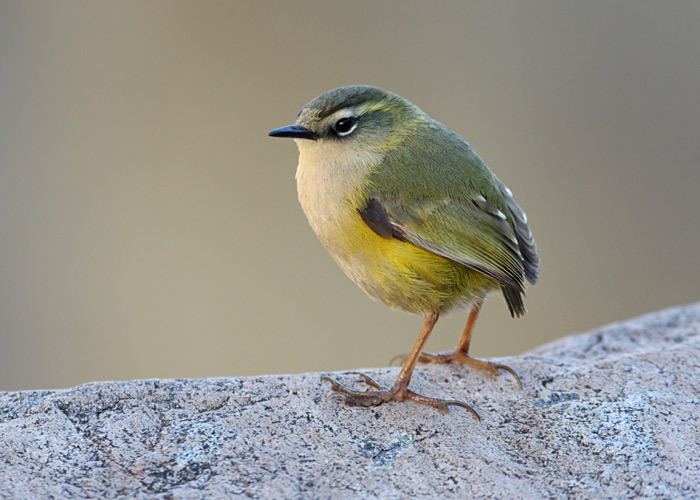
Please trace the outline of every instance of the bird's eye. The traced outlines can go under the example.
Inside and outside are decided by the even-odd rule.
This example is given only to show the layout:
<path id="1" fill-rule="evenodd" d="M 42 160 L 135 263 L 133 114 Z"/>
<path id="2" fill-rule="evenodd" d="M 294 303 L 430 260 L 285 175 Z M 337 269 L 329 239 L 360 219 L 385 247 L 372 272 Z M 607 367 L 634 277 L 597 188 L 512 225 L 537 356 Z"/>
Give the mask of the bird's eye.
<path id="1" fill-rule="evenodd" d="M 351 116 L 349 117 L 341 118 L 335 123 L 334 128 L 336 134 L 340 137 L 348 136 L 356 129 L 357 125 L 357 118 Z"/>

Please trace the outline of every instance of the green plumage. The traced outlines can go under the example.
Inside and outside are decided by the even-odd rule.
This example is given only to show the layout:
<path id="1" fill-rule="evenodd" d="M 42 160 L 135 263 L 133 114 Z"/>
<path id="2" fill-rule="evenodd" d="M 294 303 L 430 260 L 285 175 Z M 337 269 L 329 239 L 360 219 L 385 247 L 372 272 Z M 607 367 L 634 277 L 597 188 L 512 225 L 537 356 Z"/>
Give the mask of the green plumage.
<path id="1" fill-rule="evenodd" d="M 525 215 L 508 189 L 459 136 L 398 95 L 370 86 L 351 86 L 329 90 L 308 103 L 299 114 L 295 124 L 270 131 L 270 136 L 295 138 L 299 151 L 296 179 L 300 203 L 314 232 L 347 276 L 371 297 L 392 307 L 424 315 L 423 327 L 393 386 L 387 387 L 365 376 L 361 376 L 371 391 L 357 391 L 326 377 L 335 392 L 351 405 L 374 406 L 393 400 L 410 400 L 446 411 L 452 406 L 462 406 L 479 418 L 478 412 L 463 402 L 426 397 L 407 388 L 417 361 L 465 364 L 493 375 L 503 370 L 511 374 L 522 388 L 522 382 L 512 367 L 475 359 L 468 355 L 473 328 L 485 295 L 500 288 L 513 316 L 524 315 L 525 281 L 536 282 L 539 270 L 538 252 Z M 466 326 L 453 353 L 433 355 L 422 351 L 440 314 L 454 306 L 471 304 Z"/>
<path id="2" fill-rule="evenodd" d="M 526 217 L 509 190 L 459 136 L 398 95 L 371 86 L 352 86 L 333 89 L 312 100 L 302 109 L 294 126 L 276 130 L 272 134 L 299 138 L 300 160 L 297 177 L 301 203 L 316 233 L 349 277 L 370 295 L 392 306 L 415 312 L 445 309 L 460 303 L 478 301 L 491 290 L 501 288 L 512 315 L 524 315 L 525 280 L 535 283 L 539 270 L 539 257 Z"/>
<path id="3" fill-rule="evenodd" d="M 524 293 L 524 279 L 536 282 L 538 266 L 537 252 L 522 211 L 512 198 L 510 192 L 491 172 L 484 163 L 463 140 L 450 130 L 421 113 L 408 124 L 412 133 L 404 135 L 403 140 L 388 150 L 381 164 L 374 168 L 368 179 L 366 192 L 368 199 L 376 199 L 383 207 L 399 235 L 412 244 L 484 274 L 495 280 L 501 287 L 512 314 L 520 316 L 525 312 L 522 297 Z"/>

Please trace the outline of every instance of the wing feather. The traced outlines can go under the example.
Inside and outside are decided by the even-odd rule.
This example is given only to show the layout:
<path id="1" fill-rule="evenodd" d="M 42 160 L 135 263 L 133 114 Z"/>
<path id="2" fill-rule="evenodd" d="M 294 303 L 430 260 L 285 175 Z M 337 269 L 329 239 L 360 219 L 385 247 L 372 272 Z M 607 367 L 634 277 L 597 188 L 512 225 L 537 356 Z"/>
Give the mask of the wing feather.
<path id="1" fill-rule="evenodd" d="M 539 255 L 536 243 L 533 235 L 528 225 L 527 215 L 520 206 L 513 196 L 512 191 L 501 181 L 497 179 L 497 184 L 505 200 L 512 218 L 513 226 L 517 237 L 519 249 L 523 259 L 524 270 L 526 277 L 530 283 L 536 284 L 539 274 Z"/>
<path id="2" fill-rule="evenodd" d="M 366 213 L 360 212 L 364 220 L 381 236 L 397 238 L 487 275 L 500 284 L 511 314 L 520 316 L 525 312 L 523 300 L 526 279 L 534 284 L 538 276 L 539 260 L 536 244 L 527 223 L 527 217 L 506 186 L 494 176 L 469 145 L 450 130 L 435 121 L 429 126 L 418 130 L 407 139 L 408 143 L 391 151 L 368 179 Z"/>

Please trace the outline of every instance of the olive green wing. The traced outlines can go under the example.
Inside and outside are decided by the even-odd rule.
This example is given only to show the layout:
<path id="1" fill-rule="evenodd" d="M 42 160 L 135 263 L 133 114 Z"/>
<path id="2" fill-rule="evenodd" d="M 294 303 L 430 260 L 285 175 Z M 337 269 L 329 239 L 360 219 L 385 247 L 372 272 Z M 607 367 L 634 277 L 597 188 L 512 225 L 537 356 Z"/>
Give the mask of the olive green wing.
<path id="1" fill-rule="evenodd" d="M 524 287 L 524 275 L 523 260 L 519 250 L 516 234 L 507 222 L 503 212 L 491 206 L 484 197 L 465 202 L 452 201 L 415 203 L 408 206 L 396 200 L 371 198 L 360 213 L 364 221 L 380 236 L 395 238 L 478 271 L 492 278 L 501 285 L 512 313 L 518 315 L 524 312 L 521 297 Z"/>
<path id="2" fill-rule="evenodd" d="M 523 298 L 526 278 L 533 283 L 537 276 L 538 264 L 537 250 L 524 214 L 513 198 L 508 188 L 499 181 L 465 142 L 448 130 L 438 137 L 430 136 L 430 148 L 409 144 L 386 157 L 383 162 L 370 178 L 367 191 L 367 201 L 360 213 L 367 224 L 380 236 L 396 238 L 485 274 L 500 284 L 511 313 L 519 316 L 525 313 Z"/>
<path id="3" fill-rule="evenodd" d="M 510 224 L 515 232 L 518 242 L 518 247 L 523 259 L 524 270 L 527 280 L 534 285 L 537 281 L 539 276 L 539 252 L 533 235 L 528 225 L 528 219 L 527 215 L 518 203 L 514 197 L 511 190 L 499 179 L 495 179 L 497 186 L 505 201 Z"/>

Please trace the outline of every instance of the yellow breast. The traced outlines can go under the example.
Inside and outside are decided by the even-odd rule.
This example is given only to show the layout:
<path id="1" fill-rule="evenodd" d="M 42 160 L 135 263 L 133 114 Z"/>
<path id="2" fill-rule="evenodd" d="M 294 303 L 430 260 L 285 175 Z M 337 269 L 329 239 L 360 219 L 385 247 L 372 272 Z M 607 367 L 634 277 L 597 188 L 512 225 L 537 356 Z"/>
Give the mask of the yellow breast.
<path id="1" fill-rule="evenodd" d="M 363 155 L 346 153 L 342 150 L 327 151 L 337 146 L 310 141 L 298 141 L 300 156 L 296 175 L 299 200 L 312 228 L 322 243 L 349 278 L 370 296 L 392 307 L 414 312 L 421 312 L 444 308 L 450 305 L 471 300 L 490 284 L 487 278 L 460 265 L 407 243 L 391 238 L 380 237 L 363 221 L 357 210 L 364 201 L 362 194 L 363 183 L 370 169 L 381 162 L 381 155 L 367 153 Z"/>

